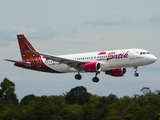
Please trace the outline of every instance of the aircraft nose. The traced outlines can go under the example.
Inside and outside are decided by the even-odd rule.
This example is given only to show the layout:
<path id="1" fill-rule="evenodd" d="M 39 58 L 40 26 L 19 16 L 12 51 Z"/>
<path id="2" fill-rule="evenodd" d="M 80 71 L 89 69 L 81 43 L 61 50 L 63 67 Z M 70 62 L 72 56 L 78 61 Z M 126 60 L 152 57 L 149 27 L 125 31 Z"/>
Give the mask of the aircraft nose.
<path id="1" fill-rule="evenodd" d="M 149 60 L 150 60 L 151 63 L 153 63 L 158 59 L 153 55 L 151 55 Z"/>

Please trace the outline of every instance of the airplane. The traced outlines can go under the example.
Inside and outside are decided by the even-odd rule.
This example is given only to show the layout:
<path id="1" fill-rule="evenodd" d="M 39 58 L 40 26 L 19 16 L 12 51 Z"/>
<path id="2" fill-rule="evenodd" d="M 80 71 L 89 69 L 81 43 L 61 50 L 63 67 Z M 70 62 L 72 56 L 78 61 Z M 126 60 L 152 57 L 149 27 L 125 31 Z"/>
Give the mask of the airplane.
<path id="1" fill-rule="evenodd" d="M 105 72 L 106 75 L 110 75 L 116 77 L 120 77 L 126 75 L 126 68 L 133 67 L 134 69 L 134 76 L 137 77 L 140 75 L 137 73 L 137 69 L 139 66 L 143 66 L 151 64 L 155 62 L 157 58 L 146 50 L 142 49 L 134 49 L 136 48 L 128 49 L 115 50 L 105 51 L 93 52 L 74 54 L 65 55 L 61 55 L 57 56 L 58 55 L 52 55 L 40 52 L 37 51 L 27 39 L 24 35 L 25 34 L 18 34 L 17 37 L 20 49 L 22 59 L 21 61 L 17 61 L 8 59 L 3 59 L 7 61 L 14 62 L 14 65 L 18 67 L 39 71 L 53 73 L 65 73 L 76 72 L 75 79 L 80 80 L 82 79 L 82 76 L 79 74 L 88 72 L 91 73 L 95 73 L 95 77 L 93 77 L 92 81 L 97 83 L 98 81 L 99 83 L 99 79 L 97 76 L 101 71 Z"/>

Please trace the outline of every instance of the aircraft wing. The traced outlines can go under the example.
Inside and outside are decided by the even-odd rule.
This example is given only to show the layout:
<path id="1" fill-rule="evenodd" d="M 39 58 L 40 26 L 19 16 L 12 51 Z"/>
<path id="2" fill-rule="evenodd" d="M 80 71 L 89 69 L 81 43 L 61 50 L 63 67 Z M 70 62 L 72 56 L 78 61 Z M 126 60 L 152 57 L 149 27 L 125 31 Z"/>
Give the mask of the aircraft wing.
<path id="1" fill-rule="evenodd" d="M 65 64 L 69 66 L 70 67 L 72 67 L 78 70 L 82 70 L 83 68 L 83 66 L 86 62 L 79 61 L 71 59 L 69 59 L 57 56 L 48 54 L 35 51 L 31 50 L 28 50 L 33 53 L 42 55 L 43 58 L 46 58 L 46 60 L 52 60 L 60 63 L 61 64 Z"/>
<path id="2" fill-rule="evenodd" d="M 81 70 L 83 70 L 83 65 L 87 62 L 78 61 L 71 59 L 69 59 L 57 56 L 44 53 L 43 53 L 36 51 L 32 50 L 28 45 L 26 42 L 25 45 L 29 52 L 30 52 L 44 56 L 42 57 L 47 59 L 45 60 L 52 60 L 60 63 L 61 64 L 65 64 L 69 66 L 70 67 L 72 67 L 80 71 Z"/>
<path id="3" fill-rule="evenodd" d="M 10 62 L 19 63 L 26 66 L 30 66 L 32 64 L 29 62 L 22 62 L 13 60 L 7 59 L 3 59 Z"/>

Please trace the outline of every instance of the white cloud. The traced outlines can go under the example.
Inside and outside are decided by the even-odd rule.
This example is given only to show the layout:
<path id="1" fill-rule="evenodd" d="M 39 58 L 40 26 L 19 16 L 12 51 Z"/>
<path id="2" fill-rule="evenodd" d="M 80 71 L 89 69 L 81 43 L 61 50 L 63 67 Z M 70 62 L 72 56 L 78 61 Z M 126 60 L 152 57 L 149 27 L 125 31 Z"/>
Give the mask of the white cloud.
<path id="1" fill-rule="evenodd" d="M 92 20 L 83 22 L 84 24 L 99 25 L 108 26 L 112 25 L 116 25 L 129 24 L 133 22 L 131 20 L 127 20 L 127 19 L 118 15 L 113 15 L 115 16 L 112 16 L 108 18 L 101 19 L 97 20 Z"/>
<path id="2" fill-rule="evenodd" d="M 28 34 L 26 35 L 33 39 L 44 40 L 48 39 L 49 38 L 53 38 L 55 34 L 55 32 L 52 28 L 48 27 L 44 27 L 34 28 L 27 28 L 22 26 L 18 26 L 14 28 L 13 27 L 13 31 L 14 31 L 18 34 Z"/>
<path id="3" fill-rule="evenodd" d="M 30 37 L 32 39 L 41 40 L 45 40 L 50 38 L 54 38 L 55 34 L 55 30 L 51 29 L 53 28 L 48 27 L 32 28 L 28 28 L 21 26 L 15 26 L 17 27 L 13 27 L 11 30 L 10 28 L 6 29 L 1 29 L 0 32 L 0 46 L 2 47 L 6 47 L 10 45 L 10 42 L 15 40 L 17 34 L 24 34 L 28 36 L 26 37 Z"/>
<path id="4" fill-rule="evenodd" d="M 156 16 L 154 16 L 150 18 L 150 22 L 155 23 L 160 23 L 160 15 Z"/>

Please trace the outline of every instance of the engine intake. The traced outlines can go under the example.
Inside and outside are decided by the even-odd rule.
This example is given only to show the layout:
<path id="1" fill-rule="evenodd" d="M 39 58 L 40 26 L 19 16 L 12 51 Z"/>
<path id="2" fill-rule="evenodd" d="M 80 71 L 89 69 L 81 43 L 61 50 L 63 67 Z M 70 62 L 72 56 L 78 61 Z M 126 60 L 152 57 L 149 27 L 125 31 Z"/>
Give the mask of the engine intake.
<path id="1" fill-rule="evenodd" d="M 88 63 L 84 64 L 84 71 L 87 72 L 95 72 L 100 71 L 101 68 L 100 63 L 96 62 L 91 62 L 93 63 Z"/>
<path id="2" fill-rule="evenodd" d="M 113 76 L 118 77 L 124 76 L 126 72 L 126 68 L 120 68 L 116 69 L 112 69 L 107 71 L 105 71 L 105 74 Z"/>

